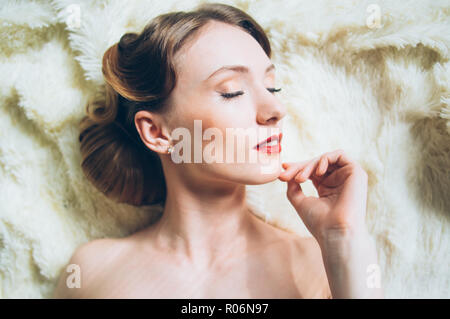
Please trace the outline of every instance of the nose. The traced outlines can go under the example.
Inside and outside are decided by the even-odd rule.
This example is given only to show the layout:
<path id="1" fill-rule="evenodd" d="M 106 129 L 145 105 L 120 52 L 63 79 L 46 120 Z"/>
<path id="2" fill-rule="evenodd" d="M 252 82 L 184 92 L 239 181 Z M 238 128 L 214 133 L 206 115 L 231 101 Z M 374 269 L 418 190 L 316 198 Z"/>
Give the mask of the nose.
<path id="1" fill-rule="evenodd" d="M 270 92 L 265 88 L 263 88 L 263 92 L 259 95 L 261 99 L 256 103 L 258 103 L 257 110 L 257 120 L 258 124 L 263 125 L 276 125 L 286 114 L 286 109 L 282 103 L 273 95 L 275 94 Z"/>

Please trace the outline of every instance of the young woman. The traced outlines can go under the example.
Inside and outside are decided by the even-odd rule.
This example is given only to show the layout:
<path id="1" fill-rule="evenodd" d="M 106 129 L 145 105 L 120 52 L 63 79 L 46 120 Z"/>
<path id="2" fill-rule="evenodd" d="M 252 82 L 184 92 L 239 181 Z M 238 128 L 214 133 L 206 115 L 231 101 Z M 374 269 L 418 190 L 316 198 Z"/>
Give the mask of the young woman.
<path id="1" fill-rule="evenodd" d="M 278 163 L 282 133 L 281 121 L 286 112 L 276 95 L 274 67 L 271 62 L 270 43 L 262 28 L 248 15 L 239 9 L 223 4 L 203 4 L 194 11 L 169 13 L 155 17 L 140 34 L 128 33 L 106 51 L 103 58 L 103 72 L 106 83 L 106 97 L 102 104 L 90 103 L 87 116 L 82 120 L 80 137 L 83 170 L 89 180 L 101 191 L 117 201 L 137 205 L 164 203 L 163 215 L 155 223 L 127 237 L 98 239 L 82 245 L 75 251 L 69 263 L 79 265 L 81 274 L 81 288 L 69 288 L 66 284 L 68 272 L 61 276 L 54 296 L 60 298 L 371 298 L 382 297 L 382 287 L 367 280 L 377 260 L 376 252 L 365 225 L 367 173 L 341 150 L 330 152 L 310 160 L 276 165 L 270 171 L 263 171 L 262 158 Z M 248 132 L 269 128 L 278 132 L 269 143 L 266 135 L 255 144 L 240 150 L 247 155 L 258 153 L 257 162 L 181 162 L 173 160 L 177 147 L 173 131 L 182 127 L 193 136 L 198 128 L 195 121 L 201 121 L 201 133 L 211 128 L 226 137 L 226 129 L 244 128 Z M 287 183 L 287 197 L 313 236 L 307 239 L 267 224 L 252 213 L 246 204 L 245 185 L 266 183 L 278 179 Z M 320 197 L 308 197 L 303 194 L 300 183 L 312 179 Z M 195 142 L 176 152 L 183 155 L 195 153 Z M 216 144 L 216 151 L 225 151 L 229 139 L 222 144 Z M 203 139 L 199 142 L 205 147 L 210 142 Z"/>

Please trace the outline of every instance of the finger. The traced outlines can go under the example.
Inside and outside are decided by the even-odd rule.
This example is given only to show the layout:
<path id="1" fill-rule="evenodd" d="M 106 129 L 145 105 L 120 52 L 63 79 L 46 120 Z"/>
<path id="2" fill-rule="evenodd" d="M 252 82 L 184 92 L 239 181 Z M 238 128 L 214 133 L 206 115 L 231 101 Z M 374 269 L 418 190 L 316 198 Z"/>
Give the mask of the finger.
<path id="1" fill-rule="evenodd" d="M 283 162 L 282 164 L 282 168 L 287 169 L 293 165 L 297 163 L 294 162 Z"/>
<path id="2" fill-rule="evenodd" d="M 344 152 L 343 150 L 339 149 L 332 152 L 329 152 L 322 154 L 315 165 L 309 164 L 304 168 L 302 172 L 298 174 L 295 178 L 297 182 L 301 183 L 305 181 L 309 178 L 316 182 L 313 184 L 320 184 L 320 181 L 328 175 L 332 173 L 327 171 L 330 169 L 334 169 L 348 165 L 353 163 Z"/>
<path id="3" fill-rule="evenodd" d="M 338 166 L 338 167 L 342 167 L 349 164 L 351 164 L 354 162 L 349 157 L 342 149 L 339 149 L 332 152 L 325 153 L 326 158 L 328 162 L 328 165 L 334 164 Z"/>
<path id="4" fill-rule="evenodd" d="M 295 168 L 299 168 L 303 166 L 312 160 L 313 159 L 307 159 L 309 160 L 305 160 L 297 162 L 283 162 L 281 167 L 287 170 Z"/>
<path id="5" fill-rule="evenodd" d="M 319 162 L 315 170 L 315 174 L 314 174 L 310 177 L 315 185 L 318 184 L 328 176 L 338 167 L 334 164 L 330 164 L 328 160 L 327 153 L 325 153 L 320 157 Z"/>
<path id="6" fill-rule="evenodd" d="M 300 184 L 297 183 L 292 179 L 287 182 L 287 197 L 289 200 L 294 206 L 298 204 L 302 201 L 305 196 L 302 189 Z"/>
<path id="7" fill-rule="evenodd" d="M 311 175 L 312 173 L 317 167 L 320 161 L 320 158 L 316 159 L 316 160 L 309 163 L 299 172 L 298 172 L 294 178 L 294 179 L 297 183 L 301 183 L 306 181 Z"/>
<path id="8" fill-rule="evenodd" d="M 279 179 L 283 181 L 287 181 L 293 178 L 298 171 L 300 170 L 312 160 L 304 160 L 306 161 L 284 163 L 283 162 L 282 167 L 286 169 L 284 172 L 280 173 L 279 178 Z"/>
<path id="9" fill-rule="evenodd" d="M 323 181 L 325 179 L 326 179 L 329 174 L 329 173 L 326 172 L 326 164 L 324 164 L 324 160 L 322 158 L 318 164 L 314 174 L 311 175 L 310 178 L 314 185 L 317 190 L 318 188 Z"/>
<path id="10" fill-rule="evenodd" d="M 317 166 L 316 173 L 317 176 L 322 176 L 326 172 L 328 168 L 328 164 L 329 164 L 325 154 L 320 157 L 319 162 Z"/>
<path id="11" fill-rule="evenodd" d="M 330 188 L 334 188 L 342 185 L 343 182 L 353 173 L 353 169 L 354 169 L 352 165 L 347 165 L 346 167 L 342 167 L 338 168 L 332 172 L 323 180 L 322 184 L 327 187 Z"/>

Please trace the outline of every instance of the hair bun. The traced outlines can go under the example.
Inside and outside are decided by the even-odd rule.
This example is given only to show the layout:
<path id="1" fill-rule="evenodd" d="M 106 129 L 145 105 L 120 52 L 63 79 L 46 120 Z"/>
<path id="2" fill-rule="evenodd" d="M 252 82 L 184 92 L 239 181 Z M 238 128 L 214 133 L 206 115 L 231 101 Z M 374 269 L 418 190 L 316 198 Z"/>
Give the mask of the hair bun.
<path id="1" fill-rule="evenodd" d="M 124 52 L 132 50 L 134 46 L 137 42 L 138 34 L 136 33 L 125 33 L 120 39 L 119 44 L 118 42 L 118 47 L 121 52 Z"/>
<path id="2" fill-rule="evenodd" d="M 82 170 L 89 181 L 99 190 L 108 197 L 118 202 L 137 206 L 161 203 L 165 201 L 165 181 L 161 163 L 158 155 L 149 149 L 143 144 L 135 130 L 129 130 L 123 126 L 126 114 L 124 106 L 120 104 L 117 92 L 107 83 L 91 97 L 87 105 L 87 115 L 81 120 L 79 139 L 82 158 Z"/>

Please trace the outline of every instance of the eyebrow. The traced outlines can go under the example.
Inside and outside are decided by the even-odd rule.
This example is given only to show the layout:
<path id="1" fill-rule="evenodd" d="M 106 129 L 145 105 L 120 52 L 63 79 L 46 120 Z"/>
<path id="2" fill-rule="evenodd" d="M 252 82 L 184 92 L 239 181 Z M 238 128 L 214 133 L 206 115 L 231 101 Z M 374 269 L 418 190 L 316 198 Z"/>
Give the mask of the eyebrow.
<path id="1" fill-rule="evenodd" d="M 205 81 L 209 79 L 221 71 L 226 70 L 230 70 L 241 73 L 249 73 L 249 68 L 243 65 L 227 65 L 229 66 L 224 66 L 218 69 L 211 74 L 208 78 L 203 81 Z M 268 66 L 265 72 L 266 73 L 268 73 L 270 71 L 275 69 L 275 65 L 274 64 L 270 64 L 272 65 Z"/>

